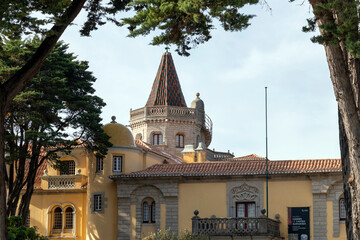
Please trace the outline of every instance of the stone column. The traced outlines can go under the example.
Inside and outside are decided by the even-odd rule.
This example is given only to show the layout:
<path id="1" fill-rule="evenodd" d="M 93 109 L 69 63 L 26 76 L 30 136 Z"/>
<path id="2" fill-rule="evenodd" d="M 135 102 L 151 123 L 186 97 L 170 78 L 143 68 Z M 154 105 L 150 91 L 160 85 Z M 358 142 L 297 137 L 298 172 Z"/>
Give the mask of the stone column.
<path id="1" fill-rule="evenodd" d="M 166 229 L 168 229 L 170 228 L 173 233 L 178 234 L 178 198 L 176 197 L 167 197 L 166 199 L 165 197 L 166 207 Z"/>
<path id="2" fill-rule="evenodd" d="M 130 238 L 131 233 L 130 224 L 130 198 L 118 198 L 118 240 L 129 240 Z"/>
<path id="3" fill-rule="evenodd" d="M 320 240 L 327 240 L 327 216 L 326 193 L 314 193 L 313 196 L 313 229 L 314 235 L 313 239 Z"/>

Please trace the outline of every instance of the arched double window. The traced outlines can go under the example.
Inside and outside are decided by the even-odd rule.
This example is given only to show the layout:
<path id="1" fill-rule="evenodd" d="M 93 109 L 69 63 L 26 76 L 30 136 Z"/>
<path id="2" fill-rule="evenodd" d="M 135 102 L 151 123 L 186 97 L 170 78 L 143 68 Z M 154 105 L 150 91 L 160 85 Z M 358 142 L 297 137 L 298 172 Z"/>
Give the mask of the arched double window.
<path id="1" fill-rule="evenodd" d="M 52 216 L 51 221 L 52 219 L 52 233 L 60 233 L 64 232 L 73 231 L 74 225 L 74 214 L 75 212 L 72 206 L 67 206 L 63 208 L 59 206 L 55 206 L 51 212 Z"/>
<path id="2" fill-rule="evenodd" d="M 150 198 L 145 198 L 142 204 L 142 209 L 143 223 L 155 223 L 156 209 L 156 205 L 154 200 Z"/>

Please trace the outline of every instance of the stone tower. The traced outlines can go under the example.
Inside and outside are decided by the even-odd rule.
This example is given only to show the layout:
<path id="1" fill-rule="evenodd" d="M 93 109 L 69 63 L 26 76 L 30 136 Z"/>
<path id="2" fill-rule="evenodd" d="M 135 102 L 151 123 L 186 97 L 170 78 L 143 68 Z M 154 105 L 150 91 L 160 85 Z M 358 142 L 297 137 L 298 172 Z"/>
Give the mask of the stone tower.
<path id="1" fill-rule="evenodd" d="M 135 138 L 154 145 L 173 154 L 180 156 L 185 145 L 193 145 L 195 149 L 201 141 L 205 143 L 206 147 L 210 145 L 212 137 L 212 123 L 210 118 L 205 114 L 204 103 L 199 97 L 199 93 L 196 94 L 196 98 L 192 103 L 190 108 L 187 107 L 181 88 L 172 57 L 169 52 L 165 52 L 162 57 L 148 100 L 145 107 L 130 111 L 130 126 Z"/>

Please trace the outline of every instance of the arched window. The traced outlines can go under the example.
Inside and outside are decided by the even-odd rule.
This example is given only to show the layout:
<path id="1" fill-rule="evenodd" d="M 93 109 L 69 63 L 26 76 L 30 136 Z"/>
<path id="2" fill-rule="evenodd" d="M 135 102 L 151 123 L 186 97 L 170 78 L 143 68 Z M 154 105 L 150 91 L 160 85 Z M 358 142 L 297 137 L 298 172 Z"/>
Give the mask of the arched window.
<path id="1" fill-rule="evenodd" d="M 156 133 L 154 134 L 153 135 L 153 145 L 162 145 L 163 143 L 163 135 L 160 133 Z"/>
<path id="2" fill-rule="evenodd" d="M 150 198 L 146 198 L 143 202 L 142 205 L 143 219 L 143 223 L 155 223 L 156 205 L 154 200 Z"/>
<path id="3" fill-rule="evenodd" d="M 60 229 L 61 231 L 62 227 L 62 220 L 63 222 L 62 213 L 62 209 L 60 207 L 56 207 L 54 210 L 54 222 L 53 229 Z"/>
<path id="4" fill-rule="evenodd" d="M 67 209 L 66 207 L 65 214 L 65 229 L 73 229 L 73 215 L 74 211 L 72 207 L 68 207 Z"/>
<path id="5" fill-rule="evenodd" d="M 345 220 L 346 218 L 346 211 L 345 204 L 345 200 L 344 198 L 340 198 L 339 201 L 339 216 L 340 220 Z"/>
<path id="6" fill-rule="evenodd" d="M 180 134 L 177 134 L 176 137 L 176 147 L 179 148 L 183 148 L 184 146 L 184 135 Z"/>
<path id="7" fill-rule="evenodd" d="M 60 175 L 74 175 L 75 173 L 75 161 L 71 160 L 67 161 L 61 161 L 60 164 Z"/>

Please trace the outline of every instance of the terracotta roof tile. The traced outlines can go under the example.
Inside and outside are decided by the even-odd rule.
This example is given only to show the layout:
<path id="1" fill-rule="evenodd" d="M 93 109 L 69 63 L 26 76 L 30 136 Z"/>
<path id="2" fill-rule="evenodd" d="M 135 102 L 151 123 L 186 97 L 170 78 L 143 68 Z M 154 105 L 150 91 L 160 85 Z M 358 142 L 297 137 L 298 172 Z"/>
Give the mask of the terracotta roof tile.
<path id="1" fill-rule="evenodd" d="M 209 162 L 203 163 L 188 163 L 172 165 L 162 165 L 160 164 L 152 166 L 144 170 L 124 175 L 114 176 L 112 178 L 154 177 L 161 176 L 214 176 L 219 175 L 223 176 L 232 175 L 261 175 L 265 174 L 266 165 L 266 161 L 262 160 L 244 160 L 242 161 Z M 276 174 L 293 174 L 310 173 L 333 172 L 341 172 L 341 159 L 314 159 L 312 160 L 296 160 L 274 161 L 269 161 L 269 174 L 275 175 Z"/>

